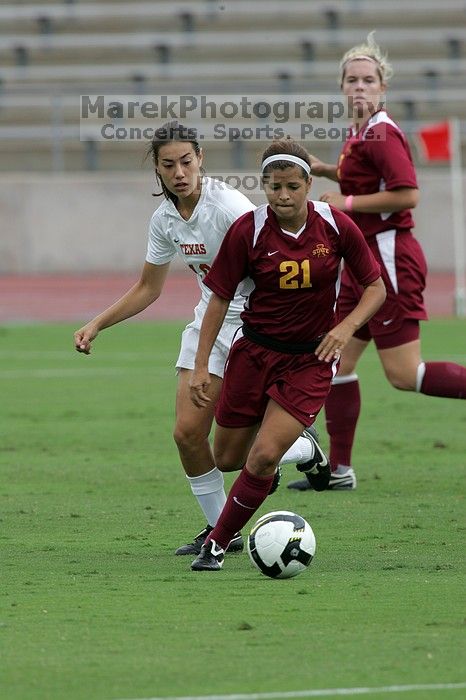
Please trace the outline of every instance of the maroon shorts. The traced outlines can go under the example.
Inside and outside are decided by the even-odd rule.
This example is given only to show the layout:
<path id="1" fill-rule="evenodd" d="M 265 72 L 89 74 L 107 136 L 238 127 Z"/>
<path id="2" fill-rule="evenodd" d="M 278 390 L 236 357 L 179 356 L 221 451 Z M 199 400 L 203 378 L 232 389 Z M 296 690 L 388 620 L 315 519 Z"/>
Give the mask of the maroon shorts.
<path id="1" fill-rule="evenodd" d="M 312 424 L 324 403 L 330 387 L 331 381 L 337 369 L 337 363 L 328 363 L 318 360 L 314 353 L 309 353 L 296 355 L 286 354 L 265 348 L 243 337 L 235 341 L 230 351 L 220 397 L 216 407 L 215 417 L 218 424 L 224 427 L 233 428 L 252 426 L 262 421 L 269 399 L 273 400 L 305 426 Z"/>
<path id="2" fill-rule="evenodd" d="M 419 243 L 410 232 L 397 233 L 393 230 L 384 232 L 368 239 L 368 243 L 381 268 L 381 275 L 386 287 L 387 295 L 385 302 L 369 322 L 356 331 L 354 337 L 367 341 L 374 339 L 377 348 L 384 349 L 395 347 L 419 338 L 419 320 L 427 320 L 427 315 L 423 299 L 427 269 L 425 258 Z M 344 269 L 342 275 L 340 292 L 338 297 L 337 312 L 340 320 L 348 315 L 357 304 L 363 291 L 349 269 Z"/>

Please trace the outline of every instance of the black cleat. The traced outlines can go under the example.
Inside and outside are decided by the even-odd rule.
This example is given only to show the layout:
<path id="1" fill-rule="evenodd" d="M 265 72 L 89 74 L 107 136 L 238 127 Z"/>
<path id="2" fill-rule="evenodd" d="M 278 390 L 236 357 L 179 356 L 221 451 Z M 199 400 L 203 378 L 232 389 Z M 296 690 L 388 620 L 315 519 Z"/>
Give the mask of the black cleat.
<path id="1" fill-rule="evenodd" d="M 352 468 L 347 468 L 343 471 L 342 469 L 331 472 L 330 480 L 326 490 L 352 490 L 356 489 L 357 481 L 355 473 Z M 295 481 L 288 483 L 288 488 L 302 491 L 309 490 L 313 488 L 306 477 L 305 479 Z"/>
<path id="2" fill-rule="evenodd" d="M 192 542 L 179 547 L 175 552 L 176 555 L 199 555 L 202 547 L 207 537 L 214 528 L 208 524 L 202 531 L 197 534 Z M 241 552 L 244 547 L 243 539 L 241 533 L 237 533 L 229 544 L 228 553 Z"/>
<path id="3" fill-rule="evenodd" d="M 280 466 L 279 464 L 275 473 L 271 488 L 268 494 L 269 496 L 276 492 L 280 484 L 282 475 L 282 471 Z"/>
<path id="4" fill-rule="evenodd" d="M 312 490 L 313 490 L 311 485 L 308 479 L 304 478 L 305 479 L 301 479 L 293 481 L 288 483 L 287 488 L 301 491 Z"/>
<path id="5" fill-rule="evenodd" d="M 225 551 L 216 544 L 215 540 L 210 540 L 207 544 L 203 544 L 197 558 L 192 563 L 190 568 L 194 571 L 217 571 L 221 569 L 224 561 Z"/>
<path id="6" fill-rule="evenodd" d="M 314 447 L 314 455 L 312 459 L 304 463 L 296 465 L 297 470 L 305 474 L 306 479 L 289 483 L 287 488 L 302 490 L 312 489 L 316 491 L 323 491 L 328 489 L 331 476 L 331 469 L 329 460 L 321 448 L 318 441 L 318 435 L 313 426 L 304 429 L 302 435 L 311 441 Z"/>

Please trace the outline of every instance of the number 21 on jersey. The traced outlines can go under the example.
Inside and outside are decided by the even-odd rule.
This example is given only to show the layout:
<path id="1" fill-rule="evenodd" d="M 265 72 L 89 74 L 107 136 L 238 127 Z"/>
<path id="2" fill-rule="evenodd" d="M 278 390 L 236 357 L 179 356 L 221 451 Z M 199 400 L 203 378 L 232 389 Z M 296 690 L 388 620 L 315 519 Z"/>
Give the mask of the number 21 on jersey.
<path id="1" fill-rule="evenodd" d="M 280 289 L 288 289 L 309 288 L 313 286 L 310 280 L 310 261 L 306 259 L 299 263 L 296 261 L 282 261 L 280 264 L 280 273 L 284 273 L 280 275 Z"/>

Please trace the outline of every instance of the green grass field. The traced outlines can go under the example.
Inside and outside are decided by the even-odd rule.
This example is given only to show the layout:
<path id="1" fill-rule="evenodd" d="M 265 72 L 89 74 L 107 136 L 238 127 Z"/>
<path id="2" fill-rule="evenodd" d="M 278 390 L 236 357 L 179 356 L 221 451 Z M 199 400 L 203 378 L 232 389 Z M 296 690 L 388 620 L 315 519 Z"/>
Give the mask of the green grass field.
<path id="1" fill-rule="evenodd" d="M 374 351 L 370 349 L 360 368 L 363 408 L 354 460 L 360 484 L 355 492 L 296 493 L 281 487 L 258 512 L 288 508 L 309 519 L 317 538 L 317 554 L 308 571 L 294 579 L 275 582 L 258 574 L 244 554 L 228 556 L 223 571 L 214 574 L 192 573 L 189 559 L 173 556 L 173 551 L 205 524 L 188 487 L 171 436 L 174 408 L 175 376 L 173 368 L 182 324 L 132 323 L 103 332 L 89 358 L 73 352 L 71 325 L 7 327 L 0 330 L 0 471 L 1 535 L 0 694 L 4 700 L 106 700 L 188 696 L 275 693 L 275 698 L 299 696 L 299 692 L 331 688 L 390 687 L 390 696 L 458 700 L 466 696 L 466 689 L 431 688 L 403 692 L 394 686 L 460 683 L 466 680 L 465 609 L 465 527 L 466 403 L 397 392 L 386 383 Z M 464 321 L 444 320 L 424 324 L 424 358 L 466 362 L 466 330 Z M 284 476 L 284 484 L 297 476 L 291 465 Z M 318 422 L 324 447 L 327 440 L 321 416 Z M 380 698 L 383 694 L 369 691 L 364 697 Z"/>

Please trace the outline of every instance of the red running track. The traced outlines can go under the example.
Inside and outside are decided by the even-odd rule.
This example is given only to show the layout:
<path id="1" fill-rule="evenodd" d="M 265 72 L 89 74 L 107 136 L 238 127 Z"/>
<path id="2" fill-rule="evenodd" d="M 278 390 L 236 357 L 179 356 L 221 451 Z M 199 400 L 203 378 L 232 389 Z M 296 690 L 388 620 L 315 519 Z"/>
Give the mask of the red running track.
<path id="1" fill-rule="evenodd" d="M 0 323 L 73 322 L 79 323 L 89 320 L 120 297 L 137 279 L 137 272 L 133 275 L 123 274 L 80 276 L 59 275 L 49 276 L 0 276 Z M 189 320 L 200 295 L 195 276 L 185 272 L 173 272 L 168 276 L 161 298 L 137 317 L 139 319 L 168 320 Z M 427 307 L 430 316 L 452 316 L 454 312 L 454 276 L 447 273 L 429 275 L 426 296 Z"/>

